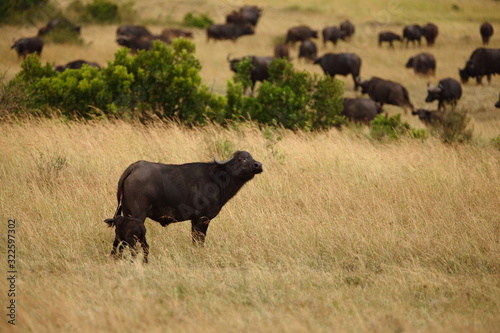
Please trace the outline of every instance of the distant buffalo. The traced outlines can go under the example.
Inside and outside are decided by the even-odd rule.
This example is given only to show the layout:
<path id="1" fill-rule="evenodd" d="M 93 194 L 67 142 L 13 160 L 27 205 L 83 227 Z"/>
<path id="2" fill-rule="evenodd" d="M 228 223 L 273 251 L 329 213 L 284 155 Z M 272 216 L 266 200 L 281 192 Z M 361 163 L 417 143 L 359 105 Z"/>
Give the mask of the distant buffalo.
<path id="1" fill-rule="evenodd" d="M 226 16 L 226 23 L 241 24 L 250 24 L 255 27 L 262 13 L 262 9 L 256 6 L 251 6 L 247 5 L 242 7 L 237 11 L 232 12 Z"/>
<path id="2" fill-rule="evenodd" d="M 336 45 L 338 40 L 340 39 L 344 40 L 347 35 L 346 32 L 341 30 L 334 26 L 327 26 L 329 27 L 325 27 L 322 31 L 323 41 L 324 46 L 326 46 L 327 42 L 330 41 L 335 45 Z"/>
<path id="3" fill-rule="evenodd" d="M 116 42 L 121 46 L 129 48 L 131 53 L 134 54 L 138 52 L 136 51 L 143 50 L 150 50 L 153 46 L 153 42 L 156 40 L 160 40 L 166 44 L 170 44 L 170 41 L 166 37 L 161 35 L 157 36 L 143 37 L 131 37 L 124 35 L 122 35 L 117 38 Z"/>
<path id="4" fill-rule="evenodd" d="M 122 36 L 126 36 L 130 39 L 142 38 L 146 38 L 147 39 L 152 37 L 153 36 L 151 32 L 144 26 L 140 25 L 122 25 L 117 28 L 116 34 L 117 38 L 121 37 Z"/>
<path id="5" fill-rule="evenodd" d="M 343 105 L 343 110 L 341 111 L 341 115 L 345 116 L 349 121 L 357 123 L 362 123 L 368 125 L 379 114 L 383 112 L 382 107 L 373 100 L 364 98 L 344 98 Z"/>
<path id="6" fill-rule="evenodd" d="M 119 180 L 117 188 L 117 199 L 118 205 L 114 217 L 120 215 L 133 217 L 142 222 L 148 217 L 164 226 L 177 222 L 191 220 L 191 230 L 193 243 L 202 245 L 205 240 L 207 230 L 212 219 L 216 217 L 224 205 L 249 181 L 256 175 L 263 171 L 262 164 L 254 159 L 247 151 L 236 151 L 227 161 L 221 161 L 189 163 L 180 165 L 156 163 L 145 161 L 139 161 L 132 164 L 125 170 Z"/>
<path id="7" fill-rule="evenodd" d="M 345 38 L 348 39 L 349 39 L 354 35 L 355 31 L 355 27 L 353 23 L 349 20 L 344 20 L 340 25 L 340 30 L 344 32 L 345 34 Z"/>
<path id="8" fill-rule="evenodd" d="M 389 31 L 387 31 L 379 33 L 378 39 L 378 43 L 379 47 L 381 47 L 383 42 L 388 42 L 390 47 L 392 48 L 394 47 L 393 42 L 393 41 L 397 41 L 402 42 L 402 40 L 401 36 L 393 32 Z"/>
<path id="9" fill-rule="evenodd" d="M 236 41 L 240 37 L 246 35 L 254 35 L 254 29 L 252 25 L 248 24 L 234 24 L 230 23 L 228 24 L 213 24 L 209 26 L 206 30 L 207 36 L 207 42 L 211 39 L 216 40 L 229 40 Z"/>
<path id="10" fill-rule="evenodd" d="M 485 46 L 489 44 L 489 41 L 494 32 L 493 26 L 488 22 L 485 22 L 481 24 L 480 28 L 480 32 L 482 39 L 483 45 Z"/>
<path id="11" fill-rule="evenodd" d="M 317 57 L 317 48 L 316 44 L 312 41 L 310 40 L 306 40 L 301 43 L 299 49 L 299 53 L 298 58 L 305 58 L 306 61 L 310 62 L 314 62 L 314 61 Z"/>
<path id="12" fill-rule="evenodd" d="M 451 104 L 454 109 L 458 101 L 462 95 L 462 88 L 459 82 L 452 78 L 446 78 L 441 80 L 440 80 L 437 86 L 428 85 L 428 94 L 425 101 L 429 103 L 435 101 L 433 100 L 438 100 L 438 111 L 444 110 L 446 104 Z"/>
<path id="13" fill-rule="evenodd" d="M 433 55 L 428 53 L 420 53 L 410 58 L 405 66 L 407 68 L 412 68 L 415 74 L 430 75 L 434 75 L 436 68 L 436 61 Z"/>
<path id="14" fill-rule="evenodd" d="M 79 69 L 83 67 L 85 65 L 92 67 L 94 67 L 100 69 L 100 67 L 97 63 L 93 62 L 89 62 L 84 60 L 76 60 L 74 61 L 68 62 L 68 63 L 64 65 L 60 65 L 55 67 L 55 70 L 61 72 L 65 71 L 67 69 Z"/>
<path id="15" fill-rule="evenodd" d="M 19 58 L 25 58 L 29 54 L 36 53 L 40 57 L 44 44 L 42 39 L 38 37 L 29 37 L 27 38 L 21 38 L 15 41 L 11 47 L 11 49 L 15 49 Z"/>
<path id="16" fill-rule="evenodd" d="M 286 43 L 282 43 L 275 46 L 274 51 L 274 57 L 277 58 L 283 58 L 289 60 L 290 60 L 288 45 Z"/>
<path id="17" fill-rule="evenodd" d="M 252 64 L 252 68 L 250 74 L 250 79 L 252 83 L 251 89 L 251 93 L 253 94 L 254 88 L 257 81 L 261 82 L 269 78 L 269 67 L 274 57 L 251 56 L 243 57 L 244 58 L 231 59 L 228 55 L 227 59 L 230 64 L 230 68 L 233 72 L 237 72 L 237 64 L 241 62 L 242 60 L 250 58 Z"/>
<path id="18" fill-rule="evenodd" d="M 360 57 L 353 53 L 340 53 L 336 54 L 332 53 L 326 53 L 321 57 L 317 58 L 314 62 L 314 64 L 319 64 L 323 70 L 325 74 L 335 77 L 335 75 L 341 75 L 346 76 L 350 74 L 352 76 L 354 83 L 354 90 L 358 90 L 358 81 L 362 62 Z"/>
<path id="19" fill-rule="evenodd" d="M 298 26 L 290 28 L 287 32 L 287 34 L 285 42 L 294 44 L 296 42 L 300 41 L 300 42 L 313 38 L 318 38 L 318 31 L 316 30 L 312 30 L 309 26 L 303 25 L 299 26 Z"/>
<path id="20" fill-rule="evenodd" d="M 415 25 L 409 25 L 404 27 L 403 32 L 403 39 L 406 43 L 405 44 L 407 48 L 410 41 L 414 45 L 417 41 L 419 46 L 421 45 L 422 29 L 423 28 L 418 25 L 414 24 Z"/>
<path id="21" fill-rule="evenodd" d="M 437 110 L 416 109 L 418 110 L 412 111 L 412 115 L 414 115 L 418 116 L 421 121 L 427 126 L 432 126 L 441 123 L 443 119 L 444 113 L 445 112 L 435 111 Z"/>
<path id="22" fill-rule="evenodd" d="M 377 102 L 382 106 L 385 104 L 389 104 L 402 107 L 406 110 L 406 108 L 413 110 L 414 108 L 410 101 L 409 95 L 407 89 L 399 83 L 388 80 L 382 79 L 377 77 L 373 77 L 369 80 L 362 81 L 358 84 L 362 87 L 362 94 L 368 94 L 370 98 Z"/>
<path id="23" fill-rule="evenodd" d="M 422 27 L 422 34 L 426 40 L 428 46 L 433 46 L 438 35 L 439 31 L 437 25 L 436 25 L 432 23 L 428 23 Z"/>
<path id="24" fill-rule="evenodd" d="M 481 84 L 483 76 L 487 76 L 488 82 L 491 82 L 491 76 L 495 74 L 500 74 L 500 49 L 482 48 L 477 48 L 471 55 L 464 68 L 463 69 L 459 69 L 459 73 L 462 83 L 467 83 L 470 77 L 476 78 L 477 83 Z"/>
<path id="25" fill-rule="evenodd" d="M 50 20 L 45 26 L 40 28 L 38 31 L 38 35 L 39 37 L 44 36 L 50 33 L 51 31 L 56 30 L 63 30 L 67 31 L 72 32 L 79 35 L 81 32 L 81 26 L 77 26 L 70 22 L 68 19 L 62 17 L 60 18 L 55 18 Z"/>

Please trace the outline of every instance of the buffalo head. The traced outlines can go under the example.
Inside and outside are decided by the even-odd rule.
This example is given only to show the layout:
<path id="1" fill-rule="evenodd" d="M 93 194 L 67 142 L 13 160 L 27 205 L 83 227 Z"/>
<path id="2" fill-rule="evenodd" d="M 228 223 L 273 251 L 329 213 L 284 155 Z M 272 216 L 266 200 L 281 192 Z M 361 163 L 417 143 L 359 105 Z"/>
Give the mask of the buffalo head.
<path id="1" fill-rule="evenodd" d="M 230 158 L 224 161 L 220 161 L 214 158 L 214 162 L 219 165 L 224 167 L 228 171 L 229 175 L 233 176 L 237 178 L 246 179 L 251 179 L 256 174 L 263 172 L 262 163 L 255 161 L 249 153 L 245 151 L 236 151 Z"/>

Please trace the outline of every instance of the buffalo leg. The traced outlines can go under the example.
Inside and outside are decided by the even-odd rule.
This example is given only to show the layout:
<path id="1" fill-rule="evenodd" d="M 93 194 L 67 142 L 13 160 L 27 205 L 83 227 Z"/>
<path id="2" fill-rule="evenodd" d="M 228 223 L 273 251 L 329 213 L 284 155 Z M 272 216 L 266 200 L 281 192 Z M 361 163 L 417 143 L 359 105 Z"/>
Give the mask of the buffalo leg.
<path id="1" fill-rule="evenodd" d="M 120 244 L 120 240 L 119 242 L 118 238 L 115 238 L 114 242 L 113 243 L 113 247 L 111 253 L 112 256 L 116 258 L 118 258 L 118 247 Z"/>
<path id="2" fill-rule="evenodd" d="M 192 225 L 192 238 L 193 244 L 198 245 L 203 245 L 205 240 L 206 235 L 210 220 L 206 218 L 203 218 L 199 219 L 195 219 L 191 221 Z"/>
<path id="3" fill-rule="evenodd" d="M 148 263 L 149 247 L 149 246 L 145 239 L 144 239 L 142 240 L 141 241 L 141 246 L 143 250 L 144 254 L 143 262 L 146 263 Z"/>

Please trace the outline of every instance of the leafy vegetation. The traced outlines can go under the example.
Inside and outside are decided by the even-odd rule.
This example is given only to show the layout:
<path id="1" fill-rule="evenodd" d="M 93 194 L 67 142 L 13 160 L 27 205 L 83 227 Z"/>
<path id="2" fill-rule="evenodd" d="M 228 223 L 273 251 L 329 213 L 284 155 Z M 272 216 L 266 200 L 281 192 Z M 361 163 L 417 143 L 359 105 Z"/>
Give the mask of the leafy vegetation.
<path id="1" fill-rule="evenodd" d="M 208 16 L 209 15 L 203 13 L 197 16 L 194 14 L 190 12 L 188 12 L 184 17 L 183 21 L 184 25 L 188 26 L 189 27 L 206 28 L 215 22 Z"/>

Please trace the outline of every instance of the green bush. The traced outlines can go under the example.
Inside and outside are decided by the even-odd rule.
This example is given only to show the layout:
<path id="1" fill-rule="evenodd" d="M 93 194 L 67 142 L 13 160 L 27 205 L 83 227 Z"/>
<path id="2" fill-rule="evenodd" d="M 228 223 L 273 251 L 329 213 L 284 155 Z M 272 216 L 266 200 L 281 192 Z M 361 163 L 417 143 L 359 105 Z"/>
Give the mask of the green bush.
<path id="1" fill-rule="evenodd" d="M 190 12 L 184 16 L 184 25 L 191 27 L 195 27 L 204 29 L 213 24 L 213 20 L 210 18 L 205 14 L 201 14 L 198 16 L 196 16 Z"/>
<path id="2" fill-rule="evenodd" d="M 102 23 L 116 23 L 120 22 L 120 16 L 119 9 L 118 5 L 106 0 L 94 0 L 93 2 L 86 5 L 83 10 L 82 20 L 85 22 Z"/>
<path id="3" fill-rule="evenodd" d="M 46 20 L 49 14 L 54 14 L 54 12 L 58 12 L 57 7 L 49 3 L 49 0 L 0 0 L 0 23 L 18 24 L 21 23 L 30 23 L 35 24 L 42 20 Z"/>
<path id="4" fill-rule="evenodd" d="M 377 140 L 381 141 L 389 139 L 390 140 L 398 140 L 401 136 L 420 137 L 424 135 L 422 131 L 414 131 L 408 123 L 401 120 L 401 114 L 397 114 L 393 116 L 388 117 L 380 113 L 371 123 L 371 128 L 370 133 L 371 137 Z"/>
<path id="5" fill-rule="evenodd" d="M 472 129 L 467 129 L 470 122 L 470 118 L 466 111 L 449 111 L 444 113 L 443 117 L 441 122 L 434 126 L 434 130 L 437 131 L 441 138 L 444 143 L 464 143 L 469 142 L 472 138 Z"/>

